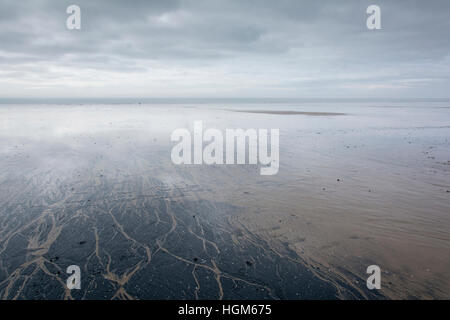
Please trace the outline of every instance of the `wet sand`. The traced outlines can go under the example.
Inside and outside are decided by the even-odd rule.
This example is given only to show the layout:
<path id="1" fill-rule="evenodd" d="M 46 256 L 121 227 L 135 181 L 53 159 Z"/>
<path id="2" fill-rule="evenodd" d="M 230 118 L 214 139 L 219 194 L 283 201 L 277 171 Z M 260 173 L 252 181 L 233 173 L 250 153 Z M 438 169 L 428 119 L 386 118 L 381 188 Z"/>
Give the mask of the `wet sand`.
<path id="1" fill-rule="evenodd" d="M 289 111 L 269 110 L 229 110 L 234 112 L 249 113 L 265 114 L 280 115 L 298 115 L 319 116 L 334 116 L 345 115 L 345 113 L 322 112 L 315 112 L 295 111 Z"/>
<path id="2" fill-rule="evenodd" d="M 340 108 L 341 117 L 311 117 L 256 114 L 249 119 L 235 112 L 200 106 L 194 108 L 181 106 L 0 106 L 0 298 L 5 299 L 324 299 L 449 298 L 450 224 L 449 134 L 448 109 L 396 109 L 388 115 L 374 107 Z M 174 166 L 170 160 L 170 132 L 176 128 L 192 126 L 194 120 L 204 120 L 207 127 L 224 128 L 282 128 L 280 139 L 280 173 L 274 177 L 260 176 L 258 166 Z M 375 292 L 365 287 L 366 267 L 375 263 L 382 268 L 382 290 Z M 82 269 L 82 290 L 65 289 L 65 268 L 74 263 Z M 333 105 L 305 112 L 329 113 Z"/>

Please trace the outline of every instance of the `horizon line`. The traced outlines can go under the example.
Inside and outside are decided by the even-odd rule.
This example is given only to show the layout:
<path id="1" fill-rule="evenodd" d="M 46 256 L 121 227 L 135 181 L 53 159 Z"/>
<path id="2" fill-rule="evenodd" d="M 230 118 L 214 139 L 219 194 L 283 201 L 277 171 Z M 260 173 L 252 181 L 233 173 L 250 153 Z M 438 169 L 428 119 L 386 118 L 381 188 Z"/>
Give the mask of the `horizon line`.
<path id="1" fill-rule="evenodd" d="M 433 98 L 427 97 L 423 98 L 403 97 L 381 97 L 377 98 L 373 97 L 352 97 L 354 98 L 338 97 L 323 98 L 315 97 L 256 97 L 51 97 L 47 98 L 37 97 L 0 97 L 0 104 L 4 104 L 11 103 L 15 104 L 30 103 L 36 103 L 51 104 L 55 103 L 74 104 L 94 102 L 99 103 L 117 104 L 126 103 L 142 104 L 143 103 L 153 103 L 157 102 L 171 104 L 187 102 L 203 103 L 212 102 L 248 102 L 263 103 L 284 102 L 307 102 L 311 103 L 328 102 L 450 102 L 450 97 L 443 97 Z"/>

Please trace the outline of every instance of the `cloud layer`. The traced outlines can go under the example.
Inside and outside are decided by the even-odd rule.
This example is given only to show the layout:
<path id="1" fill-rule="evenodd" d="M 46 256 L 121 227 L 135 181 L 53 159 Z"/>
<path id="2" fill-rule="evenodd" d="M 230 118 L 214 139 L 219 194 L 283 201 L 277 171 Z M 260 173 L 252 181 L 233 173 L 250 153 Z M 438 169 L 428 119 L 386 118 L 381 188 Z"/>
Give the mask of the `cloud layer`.
<path id="1" fill-rule="evenodd" d="M 75 2 L 42 0 L 28 1 L 0 0 L 0 97 L 267 97 L 449 97 L 450 79 L 450 20 L 450 2 L 446 0 L 421 1 L 417 0 L 375 1 L 348 0 L 344 1 L 254 0 L 135 0 L 130 2 L 115 0 L 79 0 Z M 368 30 L 366 26 L 366 7 L 377 3 L 381 8 L 382 30 Z M 81 30 L 66 30 L 67 8 L 71 3 L 81 6 Z"/>

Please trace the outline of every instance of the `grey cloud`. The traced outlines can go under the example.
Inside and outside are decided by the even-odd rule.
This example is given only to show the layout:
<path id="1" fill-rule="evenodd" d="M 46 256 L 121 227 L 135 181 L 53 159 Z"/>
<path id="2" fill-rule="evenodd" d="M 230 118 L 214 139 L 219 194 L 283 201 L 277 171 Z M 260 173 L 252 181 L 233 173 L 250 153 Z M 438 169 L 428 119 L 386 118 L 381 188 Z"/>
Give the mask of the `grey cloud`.
<path id="1" fill-rule="evenodd" d="M 0 72 L 12 79 L 22 79 L 28 72 L 38 79 L 39 75 L 32 64 L 44 64 L 46 68 L 39 68 L 43 79 L 49 79 L 43 73 L 55 67 L 117 72 L 148 72 L 156 62 L 160 71 L 165 68 L 198 69 L 208 74 L 222 70 L 218 77 L 232 77 L 238 73 L 240 78 L 272 75 L 267 84 L 276 90 L 282 86 L 288 86 L 295 91 L 297 85 L 316 88 L 313 92 L 320 92 L 320 85 L 336 93 L 344 84 L 401 83 L 412 90 L 404 90 L 395 94 L 420 94 L 420 86 L 429 86 L 422 92 L 434 92 L 429 87 L 438 81 L 434 95 L 444 96 L 443 88 L 450 85 L 448 77 L 450 58 L 449 16 L 450 2 L 445 0 L 420 1 L 356 0 L 339 1 L 257 0 L 178 0 L 92 1 L 82 0 L 74 1 L 82 10 L 82 31 L 69 31 L 65 29 L 66 9 L 73 1 L 54 1 L 49 0 L 23 1 L 0 0 Z M 368 31 L 365 25 L 367 5 L 378 3 L 382 10 L 382 30 Z M 348 73 L 350 79 L 341 79 L 336 74 Z M 305 77 L 309 82 L 291 80 L 297 77 Z M 428 81 L 405 81 L 408 79 L 432 79 Z M 376 94 L 394 94 L 391 89 Z M 6 94 L 0 84 L 0 95 Z"/>

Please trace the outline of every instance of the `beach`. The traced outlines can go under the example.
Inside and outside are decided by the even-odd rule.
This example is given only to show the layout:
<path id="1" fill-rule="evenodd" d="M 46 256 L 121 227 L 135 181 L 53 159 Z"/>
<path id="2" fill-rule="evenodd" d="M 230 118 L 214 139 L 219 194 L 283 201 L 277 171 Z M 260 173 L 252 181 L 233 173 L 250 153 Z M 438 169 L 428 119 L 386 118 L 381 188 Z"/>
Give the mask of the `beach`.
<path id="1" fill-rule="evenodd" d="M 219 101 L 202 103 L 58 104 L 0 104 L 0 299 L 446 299 L 450 298 L 450 107 L 449 102 L 278 102 L 268 103 Z M 280 129 L 279 171 L 275 176 L 259 175 L 259 165 L 175 165 L 171 160 L 171 132 L 179 128 L 192 128 L 195 121 L 202 121 L 205 127 L 223 130 L 230 128 Z M 81 266 L 82 290 L 67 290 L 66 284 L 68 265 Z M 378 265 L 382 270 L 381 290 L 369 290 L 366 285 L 368 265 Z"/>

